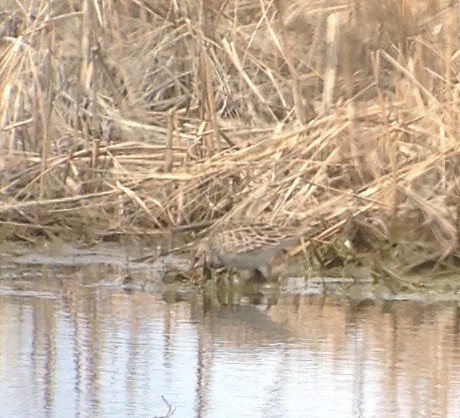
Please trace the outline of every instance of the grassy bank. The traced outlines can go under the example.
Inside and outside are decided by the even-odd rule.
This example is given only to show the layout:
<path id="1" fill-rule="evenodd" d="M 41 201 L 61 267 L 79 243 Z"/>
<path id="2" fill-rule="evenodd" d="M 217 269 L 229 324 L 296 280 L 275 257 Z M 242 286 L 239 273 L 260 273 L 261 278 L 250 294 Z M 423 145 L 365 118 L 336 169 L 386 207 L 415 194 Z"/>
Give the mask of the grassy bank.
<path id="1" fill-rule="evenodd" d="M 20 2 L 3 0 L 0 37 L 0 237 L 32 241 L 44 236 L 91 242 L 123 236 L 141 236 L 148 242 L 165 233 L 197 232 L 217 221 L 237 219 L 241 222 L 257 220 L 297 226 L 314 237 L 324 258 L 346 262 L 368 252 L 395 259 L 412 269 L 422 262 L 456 264 L 460 232 L 459 39 L 460 14 L 458 1 L 383 0 L 314 2 L 301 0 L 205 2 L 186 0 L 178 2 L 144 1 L 97 2 L 91 1 Z"/>

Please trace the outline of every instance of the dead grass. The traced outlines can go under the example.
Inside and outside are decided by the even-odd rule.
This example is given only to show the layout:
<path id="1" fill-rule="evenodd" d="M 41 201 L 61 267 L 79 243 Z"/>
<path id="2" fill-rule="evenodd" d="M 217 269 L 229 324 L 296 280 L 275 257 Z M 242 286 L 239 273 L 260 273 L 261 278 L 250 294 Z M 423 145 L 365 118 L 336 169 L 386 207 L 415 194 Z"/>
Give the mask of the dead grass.
<path id="1" fill-rule="evenodd" d="M 33 239 L 37 235 L 79 237 L 90 241 L 114 235 L 154 235 L 168 231 L 193 230 L 231 219 L 266 221 L 298 225 L 308 233 L 312 225 L 321 226 L 327 239 L 357 220 L 370 234 L 376 227 L 387 241 L 416 240 L 433 243 L 439 257 L 444 259 L 457 251 L 460 233 L 459 162 L 459 2 L 386 0 L 318 2 L 300 0 L 208 2 L 180 1 L 62 2 L 2 2 L 0 52 L 0 219 L 3 238 Z"/>

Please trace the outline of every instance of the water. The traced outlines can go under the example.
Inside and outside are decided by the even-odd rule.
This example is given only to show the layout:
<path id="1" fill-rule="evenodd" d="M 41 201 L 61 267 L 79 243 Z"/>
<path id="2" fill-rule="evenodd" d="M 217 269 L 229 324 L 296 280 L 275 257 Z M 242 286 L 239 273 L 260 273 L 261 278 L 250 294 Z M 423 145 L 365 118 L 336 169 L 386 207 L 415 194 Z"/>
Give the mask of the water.
<path id="1" fill-rule="evenodd" d="M 180 302 L 169 302 L 168 289 L 126 291 L 117 286 L 105 285 L 123 274 L 123 267 L 89 266 L 59 268 L 37 266 L 27 269 L 3 269 L 0 284 L 0 417 L 143 417 L 164 416 L 171 412 L 176 417 L 460 417 L 460 385 L 459 310 L 456 302 L 390 301 L 368 301 L 364 303 L 350 303 L 344 299 L 289 293 L 282 293 L 271 298 L 261 297 L 255 306 L 245 294 L 236 295 L 239 302 L 230 307 L 206 300 L 202 292 L 184 291 Z"/>

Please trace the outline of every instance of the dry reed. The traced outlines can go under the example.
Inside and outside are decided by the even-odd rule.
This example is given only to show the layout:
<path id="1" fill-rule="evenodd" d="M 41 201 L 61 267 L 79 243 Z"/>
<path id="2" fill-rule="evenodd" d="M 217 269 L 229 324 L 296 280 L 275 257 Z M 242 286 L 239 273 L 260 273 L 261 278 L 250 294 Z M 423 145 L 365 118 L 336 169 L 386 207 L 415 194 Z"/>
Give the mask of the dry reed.
<path id="1" fill-rule="evenodd" d="M 33 239 L 37 234 L 73 236 L 92 240 L 111 235 L 135 234 L 150 235 L 173 230 L 194 230 L 230 219 L 257 220 L 301 225 L 307 234 L 310 225 L 321 225 L 326 232 L 322 238 L 330 237 L 348 225 L 354 241 L 366 234 L 387 243 L 416 241 L 430 243 L 430 253 L 443 260 L 456 254 L 459 242 L 459 116 L 458 52 L 460 48 L 458 2 L 385 0 L 316 2 L 300 0 L 210 2 L 178 1 L 66 2 L 19 2 L 3 0 L 0 35 L 0 219 L 3 238 Z"/>

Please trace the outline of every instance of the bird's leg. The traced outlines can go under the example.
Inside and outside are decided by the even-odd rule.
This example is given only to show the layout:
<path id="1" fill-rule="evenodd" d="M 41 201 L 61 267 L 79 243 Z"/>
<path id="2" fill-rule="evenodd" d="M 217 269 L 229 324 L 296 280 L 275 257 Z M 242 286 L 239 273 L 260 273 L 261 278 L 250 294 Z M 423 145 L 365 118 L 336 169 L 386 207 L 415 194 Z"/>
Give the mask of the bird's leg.
<path id="1" fill-rule="evenodd" d="M 208 280 L 212 279 L 212 271 L 208 264 L 205 262 L 203 265 L 203 269 L 202 273 L 204 281 L 208 281 Z"/>

